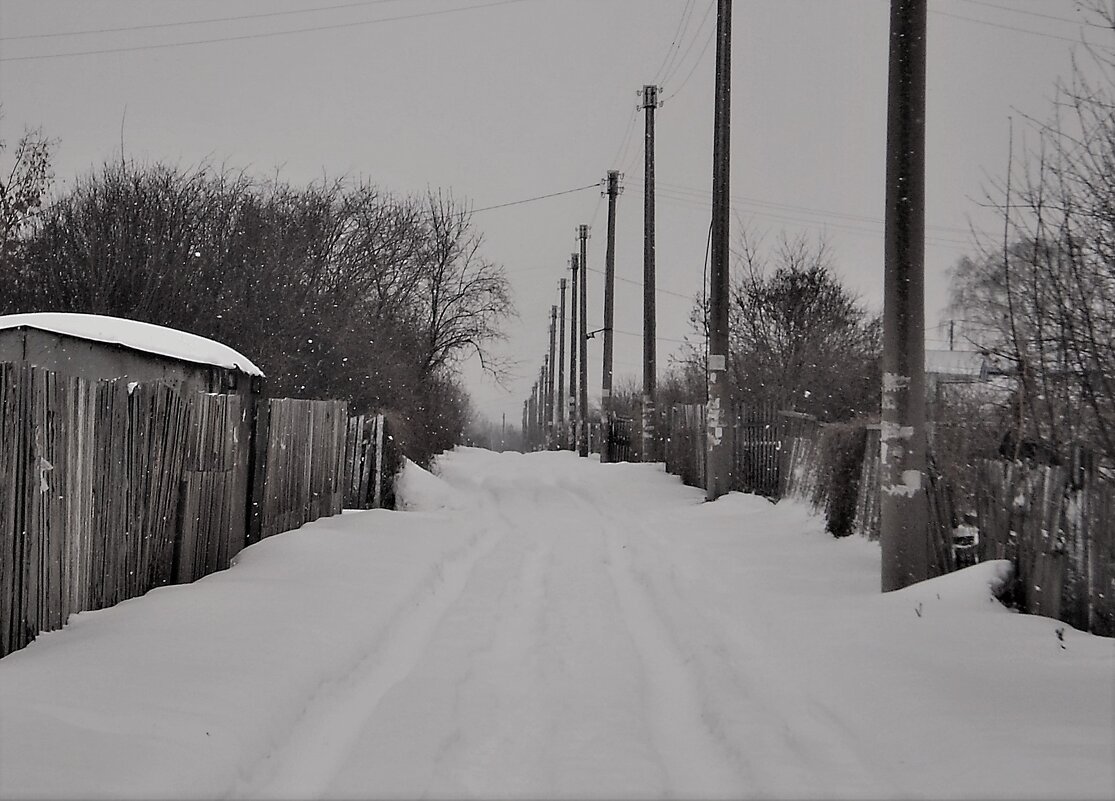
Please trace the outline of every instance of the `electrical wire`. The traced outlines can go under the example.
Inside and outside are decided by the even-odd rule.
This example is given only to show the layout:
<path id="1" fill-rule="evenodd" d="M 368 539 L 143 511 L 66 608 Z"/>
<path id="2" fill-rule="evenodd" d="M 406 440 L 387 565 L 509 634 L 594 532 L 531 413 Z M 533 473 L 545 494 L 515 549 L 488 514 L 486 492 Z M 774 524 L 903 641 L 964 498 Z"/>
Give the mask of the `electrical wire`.
<path id="1" fill-rule="evenodd" d="M 677 297 L 690 302 L 694 299 L 692 296 L 662 288 L 656 287 L 656 293 Z M 621 281 L 641 288 L 644 286 L 643 282 L 617 275 L 618 276 L 614 276 L 615 280 Z M 605 275 L 603 271 L 591 267 L 587 269 L 599 275 Z"/>
<path id="2" fill-rule="evenodd" d="M 0 36 L 0 41 L 10 41 L 54 38 L 159 29 L 277 17 L 370 6 L 403 1 L 401 0 L 358 0 L 360 1 L 305 9 L 265 12 L 222 17 L 106 28 L 9 36 Z"/>
<path id="3" fill-rule="evenodd" d="M 677 89 L 672 92 L 665 100 L 669 100 L 677 96 L 684 88 L 687 84 L 699 65 L 703 62 L 704 56 L 716 33 L 716 26 L 714 25 L 711 29 L 697 58 Z"/>
<path id="4" fill-rule="evenodd" d="M 732 200 L 745 205 L 753 205 L 783 211 L 797 212 L 815 216 L 840 218 L 848 221 L 869 223 L 875 225 L 884 225 L 884 220 L 880 218 L 792 204 L 785 204 L 736 194 L 730 196 Z M 676 194 L 689 194 L 711 201 L 711 190 L 666 182 L 658 182 L 658 186 Z M 949 226 L 927 225 L 925 228 L 946 233 L 958 233 L 966 236 L 970 233 L 970 229 Z"/>
<path id="5" fill-rule="evenodd" d="M 515 201 L 498 204 L 470 210 L 472 214 L 498 209 L 530 203 L 559 196 L 587 190 L 588 189 L 599 187 L 601 183 L 598 182 L 575 188 L 551 193 Z"/>
<path id="6" fill-rule="evenodd" d="M 881 232 L 875 228 L 867 228 L 863 225 L 884 226 L 884 220 L 856 215 L 845 215 L 838 212 L 823 211 L 747 199 L 732 195 L 732 208 L 738 213 L 742 211 L 755 216 L 812 227 L 825 227 L 881 237 Z M 667 185 L 661 185 L 655 192 L 667 202 L 698 209 L 710 209 L 712 204 L 709 191 L 672 189 Z M 970 248 L 969 243 L 942 235 L 927 234 L 926 241 L 939 246 L 965 250 Z M 805 214 L 823 218 L 815 220 L 779 211 L 783 209 L 798 210 Z M 968 230 L 941 226 L 927 226 L 927 230 L 935 228 L 948 232 L 952 231 L 970 234 Z M 777 211 L 764 211 L 737 207 L 750 205 L 769 206 Z M 845 217 L 852 222 L 831 221 L 828 217 Z M 633 188 L 634 193 L 639 194 L 639 189 Z"/>
<path id="7" fill-rule="evenodd" d="M 700 54 L 694 62 L 694 66 L 690 67 L 686 77 L 682 79 L 677 89 L 673 90 L 669 97 L 664 98 L 668 100 L 677 97 L 681 90 L 689 83 L 689 79 L 693 76 L 704 59 L 709 46 L 716 35 L 716 28 L 714 27 L 708 33 L 708 37 L 705 41 L 705 46 L 700 48 Z"/>
<path id="8" fill-rule="evenodd" d="M 537 0 L 491 0 L 493 1 L 475 5 L 359 21 L 306 27 L 286 30 L 167 43 L 37 55 L 0 58 L 0 62 L 32 61 L 127 52 L 132 52 L 185 47 L 225 42 L 242 41 L 286 36 L 303 33 L 358 27 L 458 13 L 527 2 L 533 2 Z"/>
<path id="9" fill-rule="evenodd" d="M 1084 44 L 1110 52 L 1110 48 L 1089 41 L 1082 36 L 1078 38 L 1071 37 L 1004 24 L 934 9 L 929 9 L 929 13 L 991 27 L 1077 44 Z"/>
<path id="10" fill-rule="evenodd" d="M 661 76 L 664 75 L 674 56 L 676 56 L 680 48 L 680 42 L 684 35 L 695 0 L 686 0 L 685 4 L 672 40 L 668 48 L 662 63 L 654 75 L 653 83 L 657 84 Z"/>
<path id="11" fill-rule="evenodd" d="M 700 22 L 683 54 L 678 58 L 670 71 L 662 77 L 662 83 L 664 84 L 670 81 L 680 70 L 686 58 L 696 42 L 700 39 L 701 32 L 706 24 L 714 7 L 717 5 L 716 0 L 710 0 L 705 12 Z M 715 24 L 712 29 L 715 30 Z"/>
<path id="12" fill-rule="evenodd" d="M 1051 20 L 1074 25 L 1083 24 L 1088 25 L 1089 23 L 1064 17 L 1057 16 L 1004 5 L 983 0 L 960 0 L 969 4 L 991 8 L 1033 17 Z"/>

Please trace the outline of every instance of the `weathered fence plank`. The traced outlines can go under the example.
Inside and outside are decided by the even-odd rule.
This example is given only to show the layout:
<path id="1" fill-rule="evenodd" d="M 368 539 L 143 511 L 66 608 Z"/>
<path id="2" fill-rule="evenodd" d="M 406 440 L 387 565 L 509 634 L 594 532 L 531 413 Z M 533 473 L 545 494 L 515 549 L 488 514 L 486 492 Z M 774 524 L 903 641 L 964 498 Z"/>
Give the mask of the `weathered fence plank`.
<path id="1" fill-rule="evenodd" d="M 167 488 L 176 484 L 182 461 L 175 458 L 185 413 L 177 394 L 163 385 L 128 385 L 123 382 L 90 382 L 19 363 L 0 365 L 0 545 L 3 565 L 0 569 L 0 655 L 24 646 L 40 632 L 60 628 L 73 612 L 101 607 L 146 591 L 159 571 L 166 570 L 176 493 Z"/>
<path id="2" fill-rule="evenodd" d="M 389 431 L 389 424 L 385 414 L 372 415 L 357 415 L 347 419 L 343 440 L 344 444 L 343 462 L 344 468 L 342 486 L 344 507 L 353 509 L 394 508 L 394 477 L 401 466 L 401 454 L 395 445 Z"/>
<path id="3" fill-rule="evenodd" d="M 1115 605 L 1111 602 L 1115 591 L 1115 517 L 1115 487 L 1093 475 L 1077 484 L 1066 467 L 986 460 L 980 470 L 977 488 L 977 514 L 979 522 L 981 560 L 1008 559 L 1015 565 L 1015 576 L 1009 598 L 1023 611 L 1056 618 L 1082 629 L 1108 636 L 1115 636 Z"/>

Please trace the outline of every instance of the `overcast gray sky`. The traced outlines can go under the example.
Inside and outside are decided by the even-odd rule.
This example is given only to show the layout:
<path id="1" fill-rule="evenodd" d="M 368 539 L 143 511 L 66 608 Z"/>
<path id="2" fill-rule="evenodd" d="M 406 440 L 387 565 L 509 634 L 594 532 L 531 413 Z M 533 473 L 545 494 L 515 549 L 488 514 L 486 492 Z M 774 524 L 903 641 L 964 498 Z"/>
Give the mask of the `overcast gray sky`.
<path id="1" fill-rule="evenodd" d="M 593 184 L 611 167 L 626 173 L 617 226 L 616 378 L 640 377 L 642 315 L 642 266 L 642 117 L 635 111 L 639 86 L 658 81 L 667 104 L 658 112 L 658 363 L 664 367 L 685 333 L 693 296 L 700 291 L 710 208 L 714 0 L 148 0 L 0 0 L 0 137 L 11 140 L 27 125 L 60 140 L 55 164 L 59 186 L 124 149 L 130 157 L 193 165 L 206 160 L 280 175 L 295 184 L 342 174 L 360 175 L 401 194 L 445 186 L 481 208 Z M 782 231 L 827 236 L 840 274 L 872 307 L 881 307 L 888 4 L 886 0 L 736 0 L 734 7 L 732 150 L 732 190 L 736 213 L 751 229 L 775 239 Z M 1068 74 L 1082 16 L 1073 0 L 931 0 L 929 27 L 927 320 L 936 327 L 946 298 L 946 269 L 970 248 L 969 223 L 993 229 L 995 220 L 977 207 L 990 178 L 1005 172 L 1009 116 L 1016 116 L 1016 140 L 1026 134 L 1019 113 L 1047 117 L 1055 79 Z M 507 267 L 520 314 L 502 351 L 522 363 L 507 391 L 483 379 L 476 364 L 466 366 L 467 382 L 481 412 L 516 421 L 547 347 L 548 317 L 580 223 L 591 223 L 589 325 L 600 327 L 606 210 L 596 189 L 479 213 L 474 220 L 486 236 L 485 255 Z M 590 341 L 590 386 L 599 394 L 600 338 Z M 941 345 L 944 328 L 930 328 L 929 346 Z"/>

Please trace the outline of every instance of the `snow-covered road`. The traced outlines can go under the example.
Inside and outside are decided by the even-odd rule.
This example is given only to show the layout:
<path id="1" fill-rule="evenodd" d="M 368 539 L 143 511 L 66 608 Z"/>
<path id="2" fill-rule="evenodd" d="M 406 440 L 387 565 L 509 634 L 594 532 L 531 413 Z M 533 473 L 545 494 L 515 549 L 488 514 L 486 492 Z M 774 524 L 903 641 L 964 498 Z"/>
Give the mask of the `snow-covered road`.
<path id="1" fill-rule="evenodd" d="M 402 490 L 412 511 L 346 513 L 246 549 L 233 569 L 186 587 L 164 588 L 109 610 L 85 614 L 0 663 L 0 797 L 609 797 L 1094 797 L 1115 798 L 1115 649 L 1112 642 L 1068 629 L 1061 643 L 1053 620 L 1011 614 L 989 596 L 1002 564 L 983 565 L 885 597 L 878 593 L 879 547 L 860 540 L 833 541 L 802 507 L 735 495 L 711 504 L 652 465 L 598 465 L 566 453 L 502 454 L 466 449 L 441 458 L 440 479 L 408 467 Z"/>

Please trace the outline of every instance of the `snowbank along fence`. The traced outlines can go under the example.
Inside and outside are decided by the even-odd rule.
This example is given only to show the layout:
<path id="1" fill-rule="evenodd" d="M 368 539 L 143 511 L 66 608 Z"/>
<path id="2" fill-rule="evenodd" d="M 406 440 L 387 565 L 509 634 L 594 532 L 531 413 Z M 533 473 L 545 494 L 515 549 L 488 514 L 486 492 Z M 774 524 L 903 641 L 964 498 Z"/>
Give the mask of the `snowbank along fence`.
<path id="1" fill-rule="evenodd" d="M 1016 577 L 1010 598 L 1021 610 L 1057 618 L 1091 632 L 1115 637 L 1115 487 L 1084 460 L 1070 467 L 1039 466 L 1021 462 L 983 461 L 978 477 L 978 548 L 957 538 L 959 520 L 946 481 L 931 458 L 929 466 L 930 490 L 927 494 L 930 535 L 927 542 L 930 575 L 939 575 L 983 559 L 1011 559 Z M 827 529 L 837 537 L 854 533 L 876 541 L 879 536 L 879 425 L 823 424 L 804 414 L 737 409 L 731 435 L 735 437 L 735 470 L 731 489 L 759 493 L 771 498 L 797 497 L 825 514 Z M 704 486 L 704 427 L 703 406 L 674 406 L 667 414 L 666 468 L 689 485 Z"/>
<path id="2" fill-rule="evenodd" d="M 253 413 L 238 395 L 193 394 L 186 398 L 161 383 L 92 382 L 20 363 L 0 363 L 0 657 L 24 646 L 40 632 L 60 628 L 73 612 L 106 607 L 164 584 L 188 582 L 226 567 L 244 545 L 340 510 L 349 479 L 345 474 L 348 419 L 343 401 L 261 400 Z M 382 503 L 390 501 L 396 456 L 380 458 Z"/>

